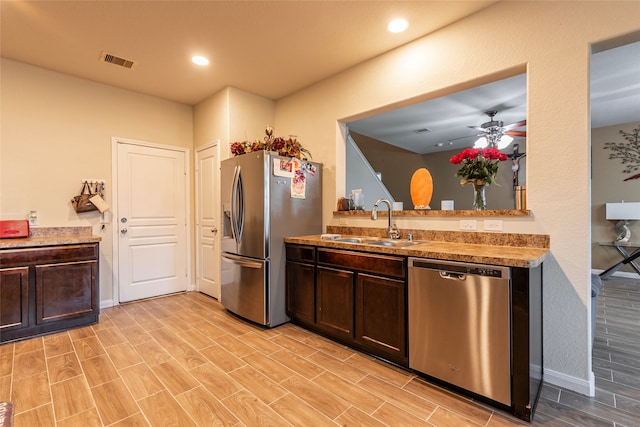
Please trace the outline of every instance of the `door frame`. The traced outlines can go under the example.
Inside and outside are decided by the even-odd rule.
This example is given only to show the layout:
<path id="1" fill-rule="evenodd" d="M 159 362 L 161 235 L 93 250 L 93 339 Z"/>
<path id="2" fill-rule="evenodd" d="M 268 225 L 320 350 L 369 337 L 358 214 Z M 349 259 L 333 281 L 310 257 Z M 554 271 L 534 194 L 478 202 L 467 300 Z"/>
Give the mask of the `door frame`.
<path id="1" fill-rule="evenodd" d="M 186 261 L 186 276 L 187 287 L 186 291 L 193 291 L 196 285 L 192 282 L 191 247 L 191 212 L 189 208 L 191 203 L 191 196 L 190 187 L 191 183 L 190 162 L 190 149 L 185 147 L 175 146 L 117 137 L 112 137 L 111 151 L 112 157 L 112 201 L 111 205 L 112 219 L 111 223 L 112 227 L 112 302 L 114 307 L 120 304 L 119 281 L 119 257 L 118 196 L 117 192 L 118 186 L 118 144 L 124 144 L 135 145 L 163 150 L 183 152 L 185 161 L 185 186 L 184 190 L 185 194 L 185 223 L 186 231 L 185 235 Z"/>
<path id="2" fill-rule="evenodd" d="M 215 152 L 217 163 L 214 169 L 214 173 L 216 180 L 216 184 L 218 187 L 218 197 L 220 194 L 220 139 L 217 139 L 209 143 L 195 148 L 194 151 L 194 176 L 195 186 L 194 190 L 195 206 L 194 218 L 195 220 L 194 228 L 195 240 L 195 278 L 199 277 L 201 260 L 199 255 L 200 253 L 199 247 L 200 243 L 200 234 L 198 228 L 200 200 L 200 188 L 197 169 L 199 166 L 197 162 L 199 153 L 210 148 L 215 148 Z M 221 256 L 221 251 L 220 247 L 222 223 L 221 218 L 221 214 L 220 197 L 216 199 L 217 216 L 218 220 L 216 224 L 218 231 L 215 238 L 216 242 L 214 256 L 219 260 Z M 216 279 L 219 288 L 221 282 L 221 268 L 218 268 Z M 199 282 L 197 278 L 194 282 L 195 290 L 200 291 Z M 218 301 L 221 295 L 218 295 Z"/>

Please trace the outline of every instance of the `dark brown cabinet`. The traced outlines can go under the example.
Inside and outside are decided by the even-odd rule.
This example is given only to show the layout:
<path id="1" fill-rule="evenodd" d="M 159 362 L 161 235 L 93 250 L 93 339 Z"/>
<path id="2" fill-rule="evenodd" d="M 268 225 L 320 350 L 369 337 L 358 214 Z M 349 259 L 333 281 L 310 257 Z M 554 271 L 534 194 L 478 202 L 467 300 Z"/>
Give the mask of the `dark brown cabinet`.
<path id="1" fill-rule="evenodd" d="M 354 281 L 355 273 L 350 271 L 340 270 L 324 267 L 318 267 L 316 274 L 317 281 L 316 294 L 316 327 L 334 337 L 341 339 L 350 340 L 354 340 Z"/>
<path id="2" fill-rule="evenodd" d="M 300 323 L 311 325 L 315 323 L 315 247 L 296 245 L 287 245 L 286 248 L 286 302 L 286 312 L 291 318 Z"/>
<path id="3" fill-rule="evenodd" d="M 407 359 L 406 313 L 405 306 L 406 284 L 405 280 L 392 279 L 363 273 L 359 273 L 356 283 L 356 341 L 371 351 L 393 356 L 396 361 L 401 362 Z"/>
<path id="4" fill-rule="evenodd" d="M 36 335 L 63 330 L 68 328 L 97 322 L 99 313 L 98 290 L 98 243 L 1 250 L 0 256 L 0 341 L 4 342 Z"/>
<path id="5" fill-rule="evenodd" d="M 288 315 L 294 319 L 306 323 L 313 324 L 315 321 L 315 299 L 314 294 L 315 290 L 314 283 L 315 270 L 314 266 L 295 262 L 287 262 L 286 266 L 287 296 L 286 306 Z"/>
<path id="6" fill-rule="evenodd" d="M 18 267 L 14 268 L 0 268 L 0 336 L 10 330 L 23 328 L 29 325 L 28 307 L 29 287 L 28 275 L 29 277 L 29 267 Z"/>
<path id="7" fill-rule="evenodd" d="M 287 310 L 293 322 L 360 350 L 386 359 L 408 367 L 406 332 L 406 261 L 405 257 L 287 244 Z"/>

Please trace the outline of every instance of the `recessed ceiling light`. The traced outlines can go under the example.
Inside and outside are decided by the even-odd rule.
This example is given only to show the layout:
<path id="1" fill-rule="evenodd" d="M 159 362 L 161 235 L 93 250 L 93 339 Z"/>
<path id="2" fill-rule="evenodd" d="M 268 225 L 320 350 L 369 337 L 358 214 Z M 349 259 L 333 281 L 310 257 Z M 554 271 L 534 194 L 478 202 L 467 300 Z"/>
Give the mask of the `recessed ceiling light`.
<path id="1" fill-rule="evenodd" d="M 202 56 L 193 56 L 192 58 L 192 62 L 198 65 L 203 66 L 207 65 L 209 64 L 209 60 L 206 58 Z"/>
<path id="2" fill-rule="evenodd" d="M 399 33 L 405 31 L 408 27 L 408 22 L 404 19 L 397 19 L 390 21 L 387 27 L 389 31 L 395 33 Z"/>

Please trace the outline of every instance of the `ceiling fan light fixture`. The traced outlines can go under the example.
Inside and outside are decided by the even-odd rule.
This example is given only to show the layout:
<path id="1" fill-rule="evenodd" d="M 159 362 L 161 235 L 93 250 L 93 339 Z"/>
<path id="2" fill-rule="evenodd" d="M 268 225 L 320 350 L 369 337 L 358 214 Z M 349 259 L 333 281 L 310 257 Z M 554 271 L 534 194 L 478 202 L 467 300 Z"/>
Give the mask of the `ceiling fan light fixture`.
<path id="1" fill-rule="evenodd" d="M 501 150 L 509 146 L 509 145 L 513 140 L 512 136 L 507 135 L 503 135 L 499 140 L 497 144 L 497 149 Z M 473 148 L 484 148 L 489 145 L 486 137 L 483 136 L 475 141 Z"/>

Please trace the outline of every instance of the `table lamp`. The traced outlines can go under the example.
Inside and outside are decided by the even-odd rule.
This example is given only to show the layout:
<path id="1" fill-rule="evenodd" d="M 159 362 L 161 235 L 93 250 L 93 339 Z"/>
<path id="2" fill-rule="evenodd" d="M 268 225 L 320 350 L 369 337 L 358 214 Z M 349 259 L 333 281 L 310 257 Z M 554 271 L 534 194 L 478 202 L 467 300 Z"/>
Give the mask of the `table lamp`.
<path id="1" fill-rule="evenodd" d="M 615 229 L 617 235 L 616 242 L 628 242 L 631 236 L 631 232 L 628 227 L 628 222 L 631 220 L 640 220 L 640 202 L 635 202 L 629 203 L 622 202 L 618 203 L 606 203 L 606 220 L 618 220 Z"/>

